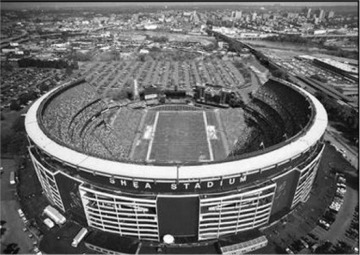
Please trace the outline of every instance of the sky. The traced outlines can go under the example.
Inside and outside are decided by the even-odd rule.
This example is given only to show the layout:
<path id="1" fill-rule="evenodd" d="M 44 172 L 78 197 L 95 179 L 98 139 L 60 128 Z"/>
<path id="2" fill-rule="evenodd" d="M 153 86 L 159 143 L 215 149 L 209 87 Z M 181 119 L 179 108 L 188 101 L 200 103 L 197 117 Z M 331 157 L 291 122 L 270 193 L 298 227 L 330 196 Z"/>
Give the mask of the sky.
<path id="1" fill-rule="evenodd" d="M 32 8 L 36 7 L 40 8 L 59 7 L 94 7 L 98 6 L 105 7 L 114 7 L 126 5 L 137 5 L 141 6 L 146 5 L 157 5 L 161 6 L 168 5 L 169 7 L 173 5 L 209 5 L 209 2 L 145 2 L 81 2 L 58 2 L 54 1 L 42 2 L 17 2 L 17 0 L 7 1 L 9 2 L 0 1 L 0 9 L 17 9 Z M 358 1 L 348 2 L 336 1 L 338 2 L 210 2 L 212 6 L 213 5 L 227 5 L 227 4 L 231 5 L 238 4 L 239 6 L 244 5 L 259 5 L 263 6 L 276 4 L 280 4 L 283 6 L 309 6 L 307 7 L 316 6 L 357 6 Z"/>

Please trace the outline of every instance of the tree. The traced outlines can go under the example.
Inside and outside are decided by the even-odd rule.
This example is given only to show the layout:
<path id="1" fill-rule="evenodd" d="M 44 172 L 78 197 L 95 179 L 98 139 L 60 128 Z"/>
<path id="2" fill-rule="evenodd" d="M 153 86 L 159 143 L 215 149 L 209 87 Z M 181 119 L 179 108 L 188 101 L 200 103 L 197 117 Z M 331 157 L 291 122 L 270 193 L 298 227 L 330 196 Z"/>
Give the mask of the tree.
<path id="1" fill-rule="evenodd" d="M 315 254 L 328 254 L 332 245 L 332 243 L 328 241 L 325 242 L 325 243 L 320 246 L 315 250 Z"/>
<path id="2" fill-rule="evenodd" d="M 21 154 L 25 152 L 26 144 L 26 140 L 25 135 L 19 132 L 17 133 L 15 133 L 14 136 L 11 137 L 11 140 L 8 146 L 8 152 L 12 154 L 17 155 Z"/>
<path id="3" fill-rule="evenodd" d="M 9 72 L 13 71 L 14 67 L 8 62 L 10 61 L 5 61 L 3 65 L 3 67 L 5 71 L 9 71 Z"/>
<path id="4" fill-rule="evenodd" d="M 16 254 L 19 250 L 21 248 L 19 248 L 17 243 L 10 243 L 10 245 L 9 243 L 5 249 L 4 248 L 4 253 L 7 254 Z"/>
<path id="5" fill-rule="evenodd" d="M 30 91 L 26 93 L 21 94 L 18 99 L 20 104 L 20 105 L 24 105 L 28 103 L 28 101 L 33 100 L 37 98 L 36 92 L 31 90 L 32 91 Z"/>
<path id="6" fill-rule="evenodd" d="M 23 118 L 23 116 L 19 116 L 13 123 L 12 125 L 12 129 L 16 132 L 25 132 L 24 116 Z"/>
<path id="7" fill-rule="evenodd" d="M 285 72 L 280 69 L 277 69 L 273 71 L 272 74 L 273 76 L 281 79 L 285 79 L 283 80 L 287 79 L 288 76 L 286 72 Z"/>
<path id="8" fill-rule="evenodd" d="M 39 86 L 39 89 L 41 93 L 49 90 L 49 86 L 47 84 L 46 85 L 44 81 L 43 84 L 42 82 Z"/>
<path id="9" fill-rule="evenodd" d="M 21 108 L 19 103 L 17 102 L 19 101 L 13 100 L 10 104 L 10 110 L 19 111 Z"/>
<path id="10" fill-rule="evenodd" d="M 352 254 L 353 252 L 352 247 L 346 243 L 342 241 L 339 241 L 332 251 L 332 254 Z"/>
<path id="11" fill-rule="evenodd" d="M 67 76 L 71 76 L 73 72 L 73 68 L 71 66 L 67 66 L 66 69 L 65 73 Z"/>

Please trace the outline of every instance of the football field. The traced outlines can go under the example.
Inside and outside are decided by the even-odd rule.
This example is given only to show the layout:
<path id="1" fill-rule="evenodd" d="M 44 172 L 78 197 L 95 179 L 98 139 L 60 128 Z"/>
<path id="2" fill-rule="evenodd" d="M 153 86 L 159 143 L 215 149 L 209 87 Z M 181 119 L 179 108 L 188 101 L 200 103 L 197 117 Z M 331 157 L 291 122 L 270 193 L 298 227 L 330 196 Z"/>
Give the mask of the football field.
<path id="1" fill-rule="evenodd" d="M 149 144 L 146 159 L 147 161 L 186 162 L 211 161 L 213 160 L 213 154 L 210 142 L 207 133 L 207 120 L 205 111 L 158 111 L 156 114 L 153 126 L 154 134 Z"/>

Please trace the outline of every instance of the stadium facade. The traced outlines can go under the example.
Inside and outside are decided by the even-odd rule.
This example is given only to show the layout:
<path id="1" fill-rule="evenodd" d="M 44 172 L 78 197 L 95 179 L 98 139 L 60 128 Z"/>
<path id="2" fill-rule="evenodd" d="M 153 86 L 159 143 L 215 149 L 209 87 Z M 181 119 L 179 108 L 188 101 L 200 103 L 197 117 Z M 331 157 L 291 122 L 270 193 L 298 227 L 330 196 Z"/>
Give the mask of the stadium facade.
<path id="1" fill-rule="evenodd" d="M 254 95 L 259 102 L 278 102 L 278 106 L 273 106 L 271 111 L 281 117 L 283 130 L 276 143 L 248 153 L 240 153 L 236 143 L 227 158 L 203 162 L 151 162 L 120 159 L 114 160 L 88 152 L 80 146 L 73 146 L 77 141 L 66 137 L 63 130 L 58 131 L 59 135 L 55 136 L 51 133 L 66 121 L 67 116 L 72 116 L 72 120 L 66 126 L 66 132 L 87 132 L 82 121 L 76 119 L 78 114 L 76 109 L 65 112 L 53 123 L 47 123 L 47 111 L 51 105 L 61 111 L 57 106 L 66 91 L 82 86 L 80 82 L 71 82 L 58 87 L 44 95 L 32 105 L 26 116 L 25 125 L 30 144 L 29 152 L 40 183 L 50 203 L 86 227 L 140 240 L 162 243 L 164 235 L 172 235 L 175 239 L 175 243 L 193 243 L 213 240 L 266 226 L 276 220 L 287 214 L 300 203 L 304 202 L 308 199 L 319 165 L 324 146 L 323 137 L 327 124 L 327 115 L 325 109 L 314 96 L 292 84 L 276 79 L 272 79 L 263 92 Z M 95 122 L 110 109 L 99 107 L 100 110 L 88 115 L 89 122 Z M 254 121 L 266 118 L 249 104 L 247 112 Z M 95 99 L 82 108 L 89 109 L 100 102 Z M 294 110 L 286 106 L 292 104 Z M 286 91 L 283 96 L 279 91 Z"/>

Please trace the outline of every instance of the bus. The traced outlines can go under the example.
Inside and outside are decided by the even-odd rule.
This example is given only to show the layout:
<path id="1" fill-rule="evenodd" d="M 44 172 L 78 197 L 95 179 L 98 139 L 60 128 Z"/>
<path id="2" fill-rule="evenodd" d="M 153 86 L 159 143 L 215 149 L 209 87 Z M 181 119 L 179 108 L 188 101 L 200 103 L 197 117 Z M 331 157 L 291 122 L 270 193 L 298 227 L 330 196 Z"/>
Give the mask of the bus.
<path id="1" fill-rule="evenodd" d="M 48 225 L 46 226 L 50 229 L 54 227 L 55 225 L 53 221 L 51 219 L 47 218 L 43 221 L 45 225 Z"/>
<path id="2" fill-rule="evenodd" d="M 60 225 L 60 224 L 64 224 L 66 222 L 66 218 L 53 207 L 49 205 L 44 209 L 43 213 L 45 214 L 57 224 Z"/>
<path id="3" fill-rule="evenodd" d="M 10 184 L 12 185 L 16 183 L 15 177 L 15 173 L 16 172 L 12 171 L 10 173 Z"/>
<path id="4" fill-rule="evenodd" d="M 78 245 L 86 235 L 88 232 L 89 231 L 85 228 L 82 228 L 76 236 L 75 236 L 71 245 L 74 247 L 77 247 Z"/>

